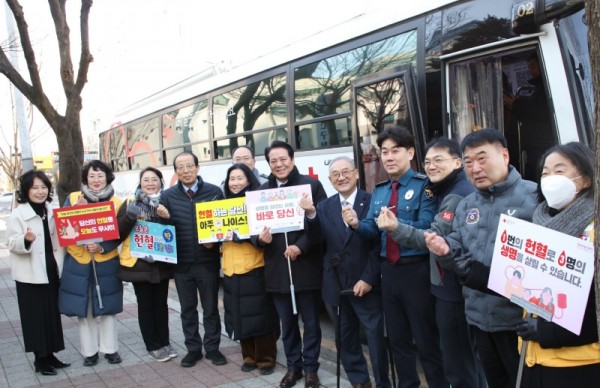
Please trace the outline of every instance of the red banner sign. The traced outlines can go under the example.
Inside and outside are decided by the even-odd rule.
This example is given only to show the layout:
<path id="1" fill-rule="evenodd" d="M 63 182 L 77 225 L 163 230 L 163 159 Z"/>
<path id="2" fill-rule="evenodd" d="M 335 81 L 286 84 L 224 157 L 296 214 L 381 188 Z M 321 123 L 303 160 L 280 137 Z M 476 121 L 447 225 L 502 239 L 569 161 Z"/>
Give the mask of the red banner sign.
<path id="1" fill-rule="evenodd" d="M 80 245 L 92 242 L 98 242 L 118 239 L 119 235 L 114 203 L 111 201 L 91 204 L 59 208 L 53 210 L 57 230 L 59 234 L 59 244 L 63 247 L 73 245 Z"/>

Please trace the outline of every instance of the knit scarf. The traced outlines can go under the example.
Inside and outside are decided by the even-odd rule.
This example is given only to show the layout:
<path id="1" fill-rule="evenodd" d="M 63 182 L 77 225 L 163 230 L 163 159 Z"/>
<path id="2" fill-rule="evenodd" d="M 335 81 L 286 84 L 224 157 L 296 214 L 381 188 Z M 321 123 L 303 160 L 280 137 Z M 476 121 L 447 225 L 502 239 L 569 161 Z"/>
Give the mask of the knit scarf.
<path id="1" fill-rule="evenodd" d="M 88 200 L 90 202 L 95 203 L 109 200 L 114 194 L 114 190 L 111 184 L 107 185 L 104 189 L 97 191 L 90 189 L 87 185 L 83 184 L 81 186 L 81 190 L 84 195 Z"/>
<path id="2" fill-rule="evenodd" d="M 592 222 L 594 214 L 593 192 L 588 192 L 579 197 L 572 203 L 568 207 L 557 213 L 555 209 L 550 208 L 545 201 L 538 205 L 533 215 L 532 222 L 538 225 L 576 237 L 580 237 L 583 233 L 588 225 Z"/>

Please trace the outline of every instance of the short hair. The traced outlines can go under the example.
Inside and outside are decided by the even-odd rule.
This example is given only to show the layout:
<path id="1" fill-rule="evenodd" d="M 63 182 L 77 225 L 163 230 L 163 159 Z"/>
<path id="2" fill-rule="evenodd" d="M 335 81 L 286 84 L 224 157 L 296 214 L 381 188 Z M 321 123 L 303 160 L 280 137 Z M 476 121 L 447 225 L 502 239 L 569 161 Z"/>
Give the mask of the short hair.
<path id="1" fill-rule="evenodd" d="M 339 156 L 335 158 L 329 163 L 329 171 L 331 171 L 331 169 L 334 163 L 335 163 L 338 161 L 346 161 L 350 163 L 353 169 L 357 168 L 353 159 L 347 156 Z"/>
<path id="2" fill-rule="evenodd" d="M 164 184 L 163 175 L 161 171 L 153 167 L 149 167 L 151 166 L 145 168 L 140 172 L 139 176 L 140 184 L 141 182 L 142 176 L 147 172 L 149 171 L 152 172 L 157 175 L 160 180 L 161 184 L 161 188 L 164 188 Z"/>
<path id="3" fill-rule="evenodd" d="M 235 163 L 228 168 L 225 181 L 223 187 L 225 198 L 229 198 L 233 196 L 233 194 L 229 188 L 228 182 L 232 171 L 237 170 L 242 170 L 247 179 L 249 183 L 249 191 L 257 189 L 260 185 L 258 179 L 248 166 L 243 163 Z"/>
<path id="4" fill-rule="evenodd" d="M 276 140 L 271 143 L 271 145 L 265 148 L 265 157 L 267 162 L 269 163 L 270 159 L 269 155 L 270 151 L 276 148 L 282 148 L 286 150 L 290 158 L 293 159 L 294 157 L 294 151 L 292 147 L 287 143 L 283 141 L 280 140 Z"/>
<path id="5" fill-rule="evenodd" d="M 381 148 L 384 141 L 389 139 L 396 143 L 396 146 L 408 149 L 415 147 L 415 143 L 413 134 L 405 128 L 396 126 L 384 129 L 378 136 L 376 142 L 379 148 Z"/>
<path id="6" fill-rule="evenodd" d="M 436 138 L 427 143 L 425 147 L 424 154 L 427 154 L 428 151 L 433 148 L 438 149 L 445 149 L 450 155 L 458 158 L 462 158 L 462 153 L 460 147 L 458 143 L 455 139 L 451 139 L 442 137 Z"/>
<path id="7" fill-rule="evenodd" d="M 48 196 L 45 202 L 52 202 L 52 184 L 50 180 L 46 174 L 42 171 L 36 170 L 30 170 L 22 174 L 18 179 L 18 187 L 16 191 L 16 202 L 21 204 L 29 202 L 29 192 L 33 186 L 34 179 L 37 178 L 41 180 L 45 184 L 48 189 Z"/>
<path id="8" fill-rule="evenodd" d="M 582 143 L 578 142 L 570 142 L 565 144 L 553 146 L 544 153 L 539 162 L 538 169 L 538 176 L 541 176 L 545 162 L 548 156 L 553 153 L 557 153 L 570 161 L 577 169 L 582 176 L 590 179 L 591 185 L 587 188 L 581 190 L 577 195 L 579 197 L 588 192 L 594 192 L 594 183 L 595 179 L 594 168 L 594 153 L 589 147 Z M 541 185 L 538 185 L 538 199 L 541 203 L 545 198 L 541 190 Z"/>
<path id="9" fill-rule="evenodd" d="M 177 170 L 176 163 L 177 158 L 184 155 L 191 155 L 193 158 L 195 167 L 196 166 L 198 166 L 199 162 L 198 158 L 193 152 L 189 151 L 184 151 L 182 152 L 181 152 L 174 157 L 173 162 L 172 164 L 175 171 Z"/>
<path id="10" fill-rule="evenodd" d="M 235 147 L 232 152 L 231 154 L 232 158 L 236 151 L 242 148 L 244 148 L 250 151 L 252 158 L 255 158 L 255 153 L 253 149 L 249 146 L 245 145 L 240 145 L 242 146 Z"/>
<path id="11" fill-rule="evenodd" d="M 107 185 L 110 184 L 114 181 L 115 177 L 110 166 L 103 162 L 99 160 L 91 160 L 83 166 L 82 171 L 81 179 L 83 184 L 87 185 L 88 184 L 87 180 L 90 169 L 96 171 L 100 171 L 105 172 Z"/>
<path id="12" fill-rule="evenodd" d="M 464 137 L 461 143 L 461 150 L 464 154 L 465 149 L 468 147 L 470 148 L 477 147 L 488 144 L 498 144 L 502 146 L 502 148 L 507 148 L 507 143 L 506 139 L 502 133 L 498 130 L 494 128 L 485 128 L 470 133 Z"/>

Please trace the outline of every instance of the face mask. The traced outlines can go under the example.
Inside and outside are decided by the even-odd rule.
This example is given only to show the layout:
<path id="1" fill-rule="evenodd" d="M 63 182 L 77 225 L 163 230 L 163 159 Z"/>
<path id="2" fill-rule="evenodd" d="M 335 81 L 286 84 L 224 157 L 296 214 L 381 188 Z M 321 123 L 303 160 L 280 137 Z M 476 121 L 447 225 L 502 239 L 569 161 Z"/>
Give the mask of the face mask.
<path id="1" fill-rule="evenodd" d="M 571 179 L 563 175 L 550 175 L 541 179 L 541 190 L 546 200 L 549 207 L 559 210 L 561 210 L 565 207 L 576 197 L 577 193 L 576 185 L 573 180 L 581 177 L 576 177 Z"/>

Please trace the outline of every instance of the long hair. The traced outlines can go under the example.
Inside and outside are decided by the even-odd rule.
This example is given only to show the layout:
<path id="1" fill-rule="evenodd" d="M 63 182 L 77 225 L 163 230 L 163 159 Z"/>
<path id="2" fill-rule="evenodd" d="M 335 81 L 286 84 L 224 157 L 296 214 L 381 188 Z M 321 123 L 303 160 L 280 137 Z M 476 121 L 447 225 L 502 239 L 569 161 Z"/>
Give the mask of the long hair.
<path id="1" fill-rule="evenodd" d="M 29 192 L 33 185 L 34 179 L 37 178 L 41 180 L 48 189 L 48 196 L 45 202 L 52 202 L 52 184 L 50 180 L 47 176 L 43 171 L 34 170 L 30 170 L 22 174 L 19 178 L 19 184 L 15 194 L 16 194 L 16 201 L 21 204 L 29 202 Z"/>
<path id="2" fill-rule="evenodd" d="M 258 179 L 250 169 L 249 167 L 242 163 L 234 163 L 227 171 L 226 178 L 224 184 L 224 194 L 226 198 L 234 197 L 234 195 L 229 188 L 229 182 L 230 176 L 232 171 L 237 170 L 241 170 L 244 174 L 248 180 L 249 184 L 246 191 L 251 191 L 257 189 L 260 185 Z"/>

